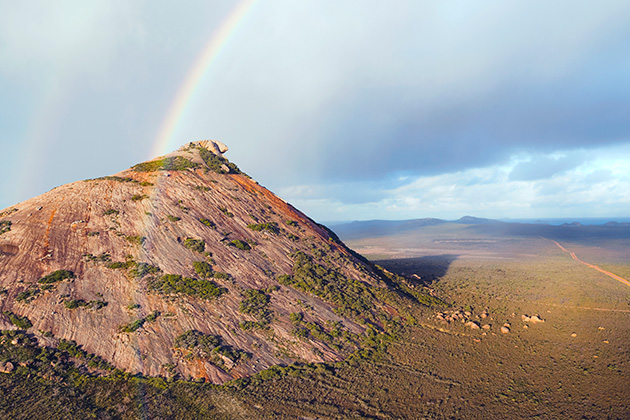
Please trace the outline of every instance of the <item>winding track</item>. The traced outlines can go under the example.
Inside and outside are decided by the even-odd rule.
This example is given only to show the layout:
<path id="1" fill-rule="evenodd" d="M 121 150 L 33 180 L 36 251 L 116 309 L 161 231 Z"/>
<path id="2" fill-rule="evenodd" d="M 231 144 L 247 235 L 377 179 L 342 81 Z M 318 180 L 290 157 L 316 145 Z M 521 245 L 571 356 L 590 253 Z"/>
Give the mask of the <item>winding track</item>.
<path id="1" fill-rule="evenodd" d="M 630 287 L 630 281 L 627 280 L 615 274 L 605 270 L 597 266 L 583 261 L 577 257 L 575 253 L 568 250 L 561 245 L 561 244 L 554 240 L 552 240 L 560 249 L 567 253 L 569 253 L 572 258 L 576 261 L 598 271 Z"/>

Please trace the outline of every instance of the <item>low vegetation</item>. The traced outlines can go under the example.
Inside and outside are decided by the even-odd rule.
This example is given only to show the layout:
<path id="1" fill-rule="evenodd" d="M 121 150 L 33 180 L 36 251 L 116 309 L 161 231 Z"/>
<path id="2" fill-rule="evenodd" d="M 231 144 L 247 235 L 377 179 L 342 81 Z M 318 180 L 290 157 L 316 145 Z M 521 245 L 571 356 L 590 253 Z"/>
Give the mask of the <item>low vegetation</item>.
<path id="1" fill-rule="evenodd" d="M 216 229 L 216 224 L 208 219 L 204 218 L 200 218 L 199 221 L 203 224 L 212 229 Z"/>
<path id="2" fill-rule="evenodd" d="M 210 151 L 206 148 L 200 147 L 199 152 L 201 158 L 207 166 L 209 170 L 213 171 L 220 174 L 240 174 L 241 172 L 239 168 L 234 164 L 223 157 L 215 154 Z"/>
<path id="3" fill-rule="evenodd" d="M 263 326 L 271 322 L 273 315 L 272 311 L 269 308 L 270 296 L 261 290 L 253 289 L 248 289 L 243 292 L 243 298 L 239 305 L 239 311 L 242 313 L 254 316 Z"/>
<path id="4" fill-rule="evenodd" d="M 12 222 L 8 220 L 3 220 L 1 221 L 0 222 L 0 235 L 10 231 L 11 229 Z"/>
<path id="5" fill-rule="evenodd" d="M 182 171 L 184 170 L 198 168 L 199 164 L 193 162 L 181 156 L 177 156 L 173 157 L 169 157 L 151 161 L 141 163 L 133 166 L 131 169 L 137 172 L 153 172 L 161 170 L 174 171 Z"/>
<path id="6" fill-rule="evenodd" d="M 57 270 L 39 279 L 37 283 L 44 284 L 50 284 L 55 283 L 69 279 L 73 279 L 77 276 L 71 271 L 67 270 Z"/>
<path id="7" fill-rule="evenodd" d="M 129 242 L 134 245 L 141 246 L 144 242 L 146 239 L 145 237 L 138 235 L 129 235 L 124 238 Z"/>
<path id="8" fill-rule="evenodd" d="M 145 323 L 150 322 L 155 322 L 160 315 L 160 311 L 154 311 L 142 319 L 141 318 L 119 327 L 119 331 L 123 333 L 130 333 L 134 332 L 140 328 L 144 326 Z"/>
<path id="9" fill-rule="evenodd" d="M 154 185 L 153 183 L 146 181 L 138 181 L 132 178 L 128 177 L 108 176 L 98 178 L 85 180 L 88 181 L 92 181 L 107 180 L 119 182 L 126 182 L 138 184 L 142 186 L 150 186 Z"/>
<path id="10" fill-rule="evenodd" d="M 98 310 L 103 308 L 108 305 L 108 302 L 101 300 L 97 300 L 87 301 L 80 299 L 70 299 L 68 300 L 64 300 L 64 306 L 68 309 L 75 309 L 85 307 L 85 308 Z"/>
<path id="11" fill-rule="evenodd" d="M 29 319 L 25 316 L 21 316 L 14 313 L 10 311 L 3 311 L 2 314 L 8 318 L 11 323 L 21 329 L 26 330 L 32 327 L 33 325 Z"/>
<path id="12" fill-rule="evenodd" d="M 266 222 L 264 223 L 252 224 L 248 224 L 247 227 L 252 230 L 260 232 L 261 231 L 267 231 L 273 233 L 278 233 L 279 229 L 276 223 L 270 222 Z"/>
<path id="13" fill-rule="evenodd" d="M 205 278 L 211 278 L 214 276 L 214 272 L 211 265 L 209 263 L 202 261 L 194 261 L 193 263 L 193 267 L 195 271 L 200 277 Z"/>
<path id="14" fill-rule="evenodd" d="M 166 215 L 167 219 L 171 222 L 176 222 L 180 220 L 181 220 L 181 218 L 176 216 L 170 215 Z"/>
<path id="15" fill-rule="evenodd" d="M 247 251 L 251 250 L 251 246 L 246 242 L 242 240 L 238 239 L 237 239 L 230 241 L 229 244 L 241 250 Z"/>
<path id="16" fill-rule="evenodd" d="M 193 251 L 201 253 L 204 252 L 205 248 L 205 241 L 200 239 L 188 238 L 186 238 L 183 243 L 184 246 L 189 249 Z"/>
<path id="17" fill-rule="evenodd" d="M 227 289 L 220 287 L 213 282 L 208 280 L 201 280 L 174 274 L 165 274 L 159 277 L 152 277 L 147 280 L 148 289 L 165 295 L 176 294 L 182 294 L 208 300 L 220 297 L 222 294 L 227 293 Z"/>
<path id="18" fill-rule="evenodd" d="M 249 359 L 251 356 L 246 352 L 239 349 L 235 349 L 228 345 L 223 344 L 222 337 L 203 333 L 196 330 L 189 330 L 175 338 L 174 347 L 188 351 L 183 357 L 188 358 L 205 359 L 221 367 L 225 365 L 221 356 L 225 357 L 233 363 L 237 363 L 242 360 Z"/>

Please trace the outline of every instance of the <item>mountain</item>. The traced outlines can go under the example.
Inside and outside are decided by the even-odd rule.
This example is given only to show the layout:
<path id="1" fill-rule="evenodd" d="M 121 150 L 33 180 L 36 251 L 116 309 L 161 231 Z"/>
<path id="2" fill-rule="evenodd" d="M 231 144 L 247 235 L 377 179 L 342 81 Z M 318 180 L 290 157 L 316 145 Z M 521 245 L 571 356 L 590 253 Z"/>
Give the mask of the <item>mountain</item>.
<path id="1" fill-rule="evenodd" d="M 247 176 L 222 155 L 228 149 L 222 143 L 208 140 L 189 143 L 174 152 L 112 175 L 64 185 L 0 212 L 0 330 L 26 329 L 30 337 L 42 346 L 65 349 L 73 348 L 99 361 L 85 367 L 93 374 L 104 374 L 113 368 L 145 375 L 201 379 L 217 383 L 254 374 L 273 365 L 306 362 L 339 361 L 361 347 L 363 333 L 378 330 L 391 317 L 412 318 L 406 310 L 414 305 L 436 301 L 399 277 L 376 267 L 349 249 L 327 228 L 318 224 Z"/>
<path id="2" fill-rule="evenodd" d="M 405 220 L 380 220 L 358 221 L 337 224 L 332 226 L 339 236 L 348 240 L 369 237 L 386 236 L 395 234 L 408 232 L 430 226 L 435 226 L 448 223 L 467 224 L 471 225 L 484 224 L 501 224 L 502 222 L 496 220 L 480 218 L 469 216 L 465 216 L 455 221 L 449 221 L 441 219 L 432 218 L 428 218 Z"/>

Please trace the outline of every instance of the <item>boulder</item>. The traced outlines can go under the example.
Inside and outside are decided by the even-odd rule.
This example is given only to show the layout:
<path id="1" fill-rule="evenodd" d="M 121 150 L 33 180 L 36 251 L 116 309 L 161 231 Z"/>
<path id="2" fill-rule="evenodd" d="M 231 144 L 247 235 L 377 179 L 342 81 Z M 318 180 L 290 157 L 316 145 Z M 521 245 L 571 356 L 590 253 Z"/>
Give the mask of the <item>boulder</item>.
<path id="1" fill-rule="evenodd" d="M 507 326 L 502 326 L 500 330 L 502 333 L 506 334 L 510 332 L 510 328 L 506 327 Z"/>
<path id="2" fill-rule="evenodd" d="M 13 371 L 14 367 L 14 366 L 11 362 L 7 362 L 5 363 L 0 363 L 0 372 L 3 373 L 10 373 Z"/>

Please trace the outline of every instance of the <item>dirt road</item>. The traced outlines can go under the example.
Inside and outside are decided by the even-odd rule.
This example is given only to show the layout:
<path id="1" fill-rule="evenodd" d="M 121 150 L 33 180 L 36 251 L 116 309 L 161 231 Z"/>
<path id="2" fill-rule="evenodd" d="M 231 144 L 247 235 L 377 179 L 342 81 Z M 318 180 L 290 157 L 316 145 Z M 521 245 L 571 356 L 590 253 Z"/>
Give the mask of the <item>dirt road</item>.
<path id="1" fill-rule="evenodd" d="M 597 266 L 583 261 L 577 257 L 575 253 L 568 250 L 561 245 L 561 244 L 554 240 L 553 242 L 562 250 L 567 253 L 569 253 L 572 258 L 576 261 L 598 271 L 630 287 L 630 281 L 627 280 L 615 274 L 608 271 L 604 270 Z"/>

